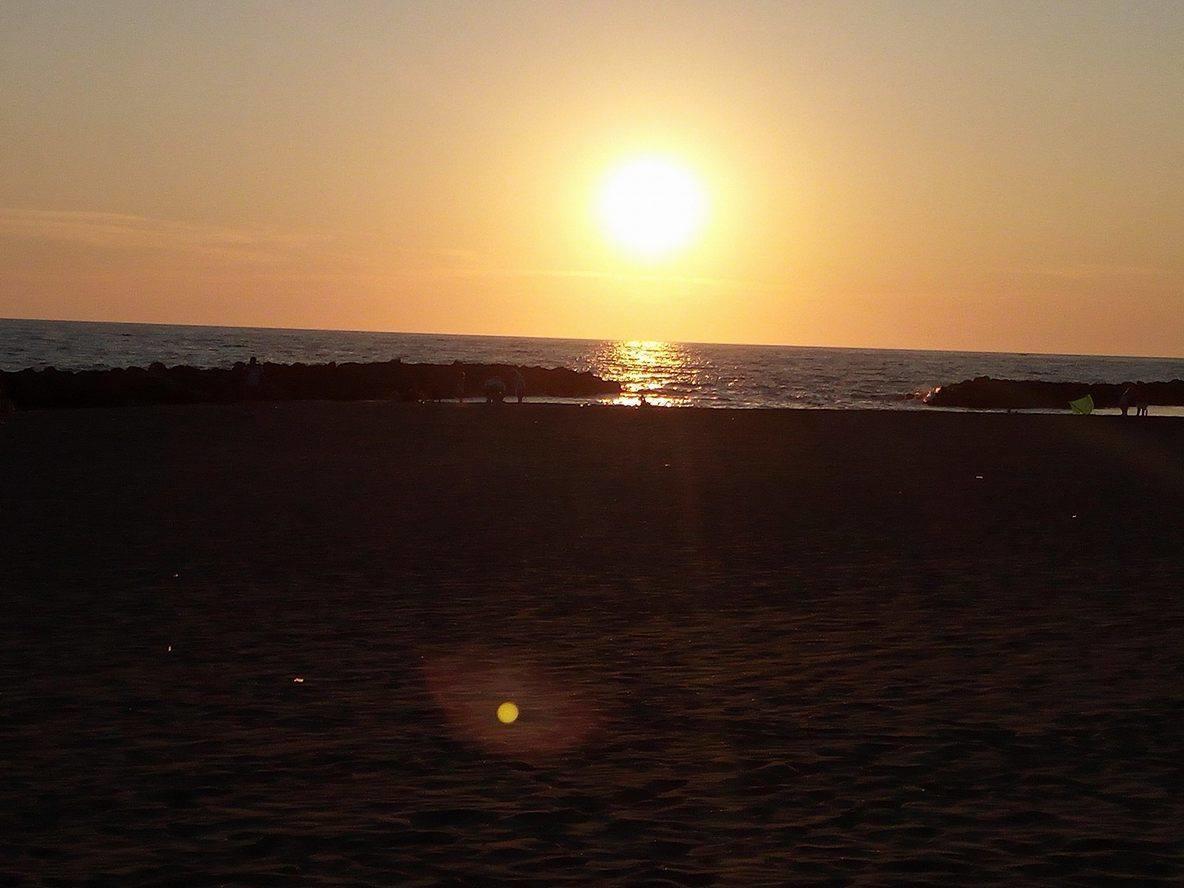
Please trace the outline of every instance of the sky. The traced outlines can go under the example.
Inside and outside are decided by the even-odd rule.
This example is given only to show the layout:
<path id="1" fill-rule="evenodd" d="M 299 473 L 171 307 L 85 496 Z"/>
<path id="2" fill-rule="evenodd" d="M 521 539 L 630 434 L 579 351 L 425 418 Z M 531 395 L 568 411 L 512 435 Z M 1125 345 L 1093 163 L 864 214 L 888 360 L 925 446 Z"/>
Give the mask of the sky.
<path id="1" fill-rule="evenodd" d="M 4 0 L 0 10 L 0 317 L 814 345 L 1180 356 L 1184 348 L 1184 6 L 1178 2 L 623 2 L 242 2 L 144 3 Z M 639 158 L 659 158 L 695 181 L 704 205 L 702 225 L 680 247 L 656 257 L 627 250 L 598 215 L 607 177 Z"/>

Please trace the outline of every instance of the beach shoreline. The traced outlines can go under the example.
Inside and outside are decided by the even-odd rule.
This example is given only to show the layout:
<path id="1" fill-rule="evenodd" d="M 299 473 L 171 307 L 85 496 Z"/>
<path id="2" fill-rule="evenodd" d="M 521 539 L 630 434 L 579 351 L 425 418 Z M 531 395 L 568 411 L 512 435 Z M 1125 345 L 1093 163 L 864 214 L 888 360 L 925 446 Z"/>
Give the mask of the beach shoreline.
<path id="1" fill-rule="evenodd" d="M 909 411 L 664 409 L 308 401 L 21 412 L 0 423 L 0 534 L 5 546 L 0 755 L 8 778 L 0 796 L 8 821 L 0 877 L 105 884 L 433 884 L 442 881 L 745 884 L 1172 884 L 1184 875 L 1178 824 L 1184 712 L 1184 603 L 1178 589 L 1184 526 L 1184 423 L 1175 418 Z M 509 726 L 494 716 L 507 699 L 522 712 Z"/>

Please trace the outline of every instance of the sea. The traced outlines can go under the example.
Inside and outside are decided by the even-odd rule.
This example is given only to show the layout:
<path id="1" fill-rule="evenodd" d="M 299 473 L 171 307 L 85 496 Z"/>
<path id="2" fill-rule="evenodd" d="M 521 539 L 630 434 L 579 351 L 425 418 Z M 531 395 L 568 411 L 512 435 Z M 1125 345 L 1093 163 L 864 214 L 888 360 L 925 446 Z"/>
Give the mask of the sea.
<path id="1" fill-rule="evenodd" d="M 306 363 L 387 361 L 493 363 L 571 368 L 621 382 L 623 393 L 602 402 L 636 405 L 643 396 L 650 405 L 737 408 L 925 409 L 921 398 L 935 387 L 975 377 L 1094 382 L 1157 381 L 1184 378 L 1184 358 L 1166 358 L 690 343 L 633 340 L 622 341 L 438 334 L 169 325 L 0 319 L 0 371 L 53 367 L 64 370 L 103 369 L 156 363 L 226 368 L 253 356 L 264 362 Z"/>

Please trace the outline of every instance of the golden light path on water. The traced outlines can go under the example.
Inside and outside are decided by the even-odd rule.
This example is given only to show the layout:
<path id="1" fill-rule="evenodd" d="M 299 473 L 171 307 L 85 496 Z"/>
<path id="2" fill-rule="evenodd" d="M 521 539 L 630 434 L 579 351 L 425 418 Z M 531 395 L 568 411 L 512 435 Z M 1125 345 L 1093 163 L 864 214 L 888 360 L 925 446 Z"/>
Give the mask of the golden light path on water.
<path id="1" fill-rule="evenodd" d="M 590 362 L 594 373 L 621 383 L 622 393 L 608 402 L 619 405 L 638 406 L 643 396 L 648 404 L 655 406 L 683 406 L 692 403 L 689 395 L 692 387 L 699 381 L 700 368 L 694 365 L 686 348 L 676 343 L 644 340 L 633 340 L 606 343 Z M 678 390 L 683 387 L 687 392 L 687 396 L 679 396 Z"/>

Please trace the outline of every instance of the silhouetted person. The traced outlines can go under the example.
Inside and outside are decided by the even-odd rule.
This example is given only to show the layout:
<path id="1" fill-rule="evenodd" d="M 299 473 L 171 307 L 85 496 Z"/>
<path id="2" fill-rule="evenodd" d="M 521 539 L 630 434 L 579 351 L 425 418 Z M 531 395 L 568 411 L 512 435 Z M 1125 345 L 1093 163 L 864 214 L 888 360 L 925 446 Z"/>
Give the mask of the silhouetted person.
<path id="1" fill-rule="evenodd" d="M 464 403 L 466 386 L 466 375 L 464 370 L 460 368 L 457 382 L 456 395 L 458 403 Z"/>
<path id="2" fill-rule="evenodd" d="M 513 382 L 514 392 L 518 405 L 523 402 L 525 394 L 525 380 L 519 369 L 515 367 L 513 375 Z"/>
<path id="3" fill-rule="evenodd" d="M 486 379 L 482 387 L 486 398 L 486 403 L 499 403 L 503 401 L 506 389 L 505 385 L 502 379 L 498 377 L 494 377 Z"/>
<path id="4" fill-rule="evenodd" d="M 247 367 L 246 383 L 249 391 L 253 393 L 257 392 L 261 386 L 262 380 L 262 367 L 258 362 L 256 357 L 252 356 L 249 361 Z"/>
<path id="5" fill-rule="evenodd" d="M 1149 409 L 1147 392 L 1145 387 L 1139 386 L 1136 391 L 1135 398 L 1136 416 L 1145 416 L 1149 415 Z"/>
<path id="6" fill-rule="evenodd" d="M 4 383 L 0 380 L 0 421 L 15 412 L 15 405 L 9 397 Z"/>
<path id="7" fill-rule="evenodd" d="M 1119 401 L 1119 407 L 1123 416 L 1127 416 L 1131 402 L 1131 391 L 1129 387 L 1122 392 Z"/>

